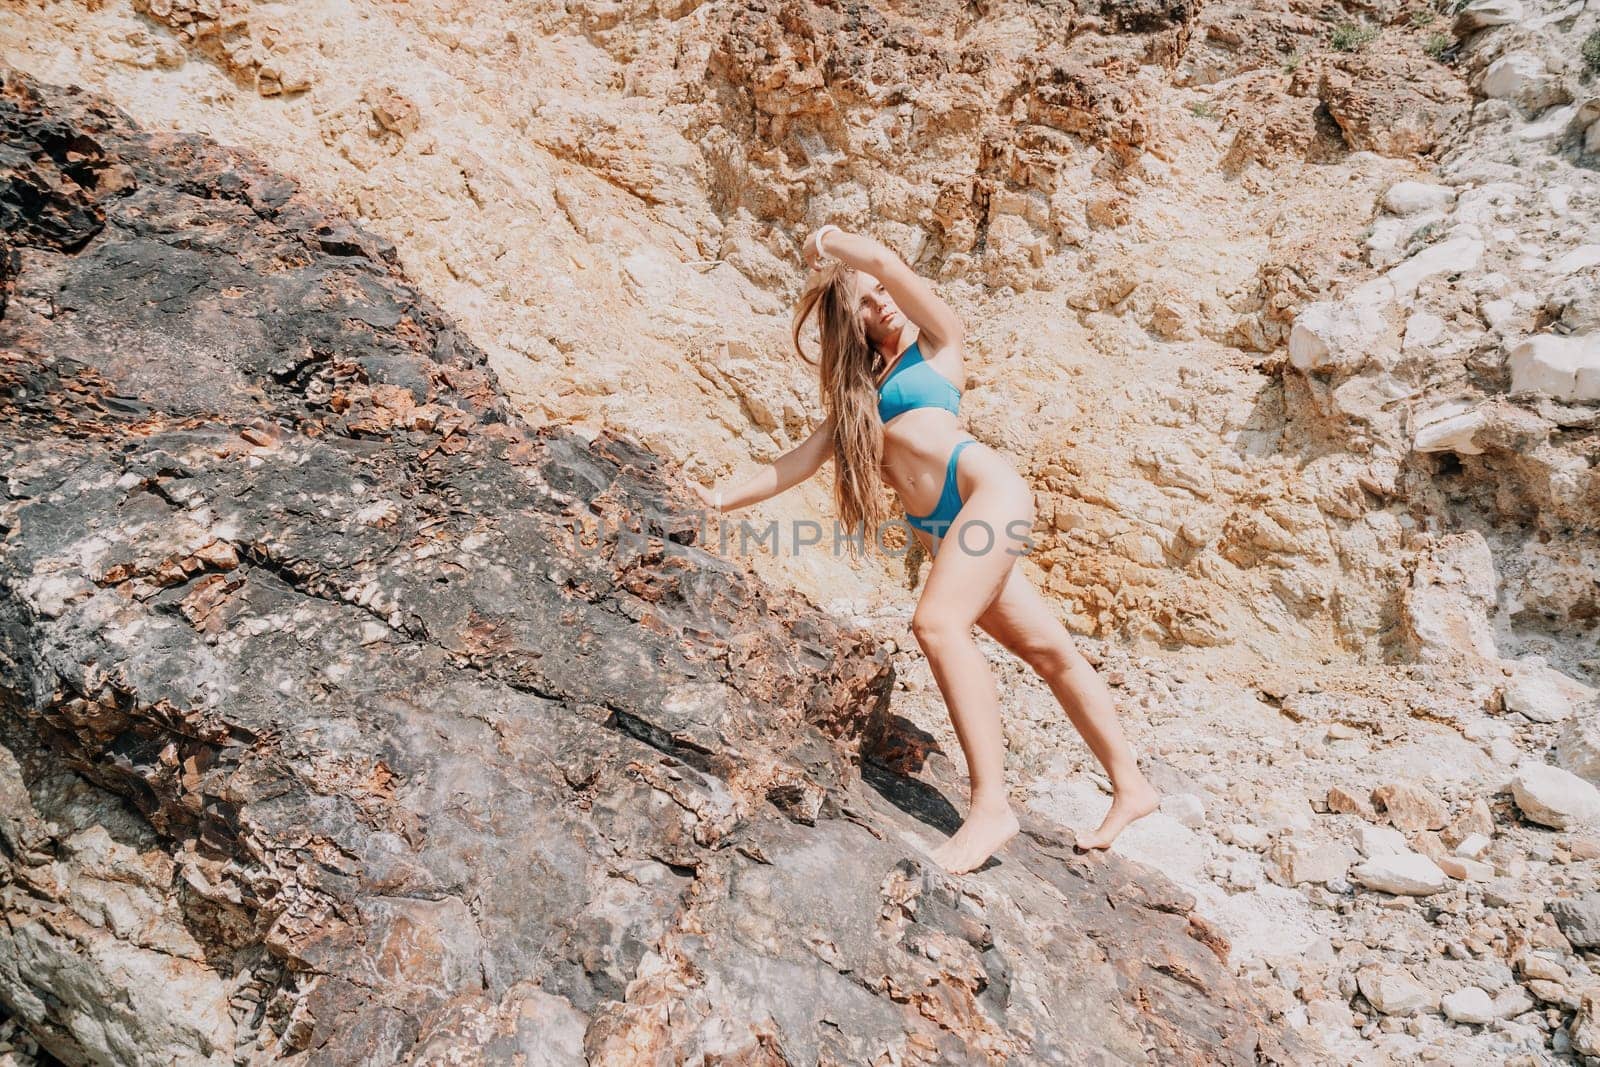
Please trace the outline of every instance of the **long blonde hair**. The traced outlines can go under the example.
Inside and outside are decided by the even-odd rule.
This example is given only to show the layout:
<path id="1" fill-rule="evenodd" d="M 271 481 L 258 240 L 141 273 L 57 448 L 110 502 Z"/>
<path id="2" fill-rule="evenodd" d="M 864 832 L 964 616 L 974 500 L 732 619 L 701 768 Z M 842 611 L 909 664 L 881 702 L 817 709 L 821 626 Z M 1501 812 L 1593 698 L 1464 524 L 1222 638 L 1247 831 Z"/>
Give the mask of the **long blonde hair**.
<path id="1" fill-rule="evenodd" d="M 792 321 L 792 343 L 803 361 L 817 368 L 800 343 L 800 332 L 807 318 L 816 311 L 821 348 L 820 375 L 823 404 L 832 420 L 835 469 L 834 497 L 838 519 L 848 534 L 854 535 L 859 524 L 867 542 L 875 542 L 880 525 L 892 514 L 882 486 L 883 428 L 877 412 L 876 377 L 878 355 L 864 333 L 857 310 L 853 280 L 854 268 L 837 261 L 809 275 Z M 857 556 L 856 541 L 850 537 L 850 552 Z"/>

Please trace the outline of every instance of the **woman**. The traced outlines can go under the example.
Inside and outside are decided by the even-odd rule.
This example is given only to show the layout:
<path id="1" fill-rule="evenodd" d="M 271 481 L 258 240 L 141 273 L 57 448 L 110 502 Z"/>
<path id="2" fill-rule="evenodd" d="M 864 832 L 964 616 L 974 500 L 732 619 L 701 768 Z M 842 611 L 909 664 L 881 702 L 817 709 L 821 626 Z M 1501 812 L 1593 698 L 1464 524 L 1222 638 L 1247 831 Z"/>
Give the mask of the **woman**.
<path id="1" fill-rule="evenodd" d="M 912 630 L 932 669 L 966 758 L 970 781 L 969 815 L 956 834 L 934 851 L 934 859 L 954 874 L 976 869 L 1019 829 L 1008 800 L 1003 771 L 1004 744 L 996 683 L 971 631 L 977 624 L 1044 678 L 1114 784 L 1113 804 L 1097 831 L 1076 835 L 1081 848 L 1106 848 L 1127 824 L 1155 809 L 1158 795 L 1140 771 L 1121 732 L 1109 690 L 1078 650 L 1062 623 L 1017 565 L 1035 518 L 1032 490 L 1004 457 L 958 429 L 957 413 L 964 374 L 963 326 L 945 302 L 889 249 L 875 240 L 827 225 L 808 237 L 802 253 L 811 270 L 792 324 L 792 342 L 805 360 L 799 329 L 814 310 L 819 314 L 822 389 L 828 417 L 804 442 L 732 489 L 697 490 L 706 504 L 724 512 L 768 499 L 807 479 L 830 457 L 836 461 L 835 498 L 843 529 L 874 539 L 888 513 L 879 478 L 896 492 L 914 532 L 934 562 L 912 619 Z"/>

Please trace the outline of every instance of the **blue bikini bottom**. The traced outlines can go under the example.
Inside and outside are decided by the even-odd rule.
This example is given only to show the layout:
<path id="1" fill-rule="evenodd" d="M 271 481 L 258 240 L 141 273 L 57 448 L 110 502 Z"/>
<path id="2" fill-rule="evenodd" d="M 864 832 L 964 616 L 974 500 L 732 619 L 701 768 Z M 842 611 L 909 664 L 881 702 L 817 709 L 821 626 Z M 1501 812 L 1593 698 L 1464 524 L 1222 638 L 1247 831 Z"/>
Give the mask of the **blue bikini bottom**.
<path id="1" fill-rule="evenodd" d="M 959 455 L 968 446 L 977 442 L 970 438 L 956 444 L 947 462 L 943 490 L 935 508 L 930 514 L 923 516 L 914 516 L 907 512 L 906 519 L 913 526 L 929 533 L 938 540 L 947 535 L 964 502 L 961 496 L 957 481 L 957 464 Z"/>

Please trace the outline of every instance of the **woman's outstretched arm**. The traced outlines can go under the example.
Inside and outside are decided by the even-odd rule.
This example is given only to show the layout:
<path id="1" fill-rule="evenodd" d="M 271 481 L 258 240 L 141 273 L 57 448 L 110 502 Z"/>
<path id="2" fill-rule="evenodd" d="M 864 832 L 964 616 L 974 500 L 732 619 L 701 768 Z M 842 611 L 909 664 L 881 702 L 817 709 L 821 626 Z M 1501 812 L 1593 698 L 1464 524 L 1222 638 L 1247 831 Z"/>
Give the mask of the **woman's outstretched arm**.
<path id="1" fill-rule="evenodd" d="M 930 348 L 939 349 L 962 339 L 964 331 L 959 318 L 943 299 L 895 253 L 876 239 L 830 227 L 824 227 L 806 239 L 805 257 L 814 267 L 819 256 L 832 256 L 853 267 L 869 274 L 881 281 L 897 305 L 928 339 Z"/>
<path id="2" fill-rule="evenodd" d="M 725 512 L 760 502 L 780 494 L 814 475 L 833 454 L 833 425 L 831 415 L 803 442 L 767 465 L 754 475 L 728 488 L 696 489 L 703 501 L 714 507 L 720 492 L 721 510 Z"/>

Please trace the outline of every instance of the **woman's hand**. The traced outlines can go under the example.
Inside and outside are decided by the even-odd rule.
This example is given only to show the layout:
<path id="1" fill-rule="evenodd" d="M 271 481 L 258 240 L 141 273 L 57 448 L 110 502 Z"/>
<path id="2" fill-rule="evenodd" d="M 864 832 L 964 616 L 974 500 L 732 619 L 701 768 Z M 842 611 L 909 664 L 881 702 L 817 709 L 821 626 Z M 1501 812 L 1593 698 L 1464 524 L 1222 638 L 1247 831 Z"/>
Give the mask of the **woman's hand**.
<path id="1" fill-rule="evenodd" d="M 825 260 L 837 258 L 826 253 L 821 249 L 818 237 L 825 233 L 831 233 L 836 236 L 843 232 L 836 225 L 828 224 L 811 233 L 803 243 L 802 256 L 810 270 L 819 270 Z"/>
<path id="2" fill-rule="evenodd" d="M 720 505 L 721 493 L 717 490 L 702 486 L 697 483 L 691 483 L 693 490 L 706 509 L 721 511 Z"/>

